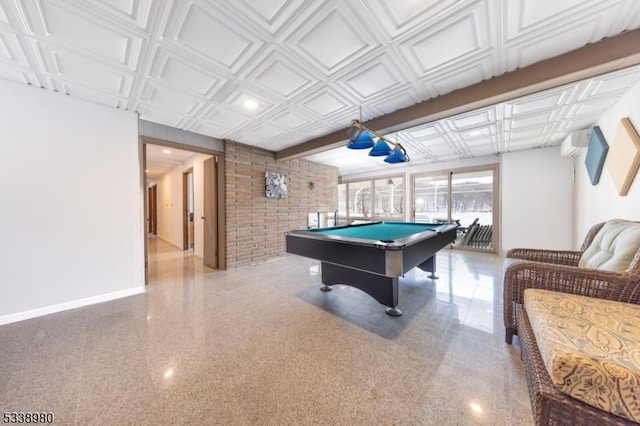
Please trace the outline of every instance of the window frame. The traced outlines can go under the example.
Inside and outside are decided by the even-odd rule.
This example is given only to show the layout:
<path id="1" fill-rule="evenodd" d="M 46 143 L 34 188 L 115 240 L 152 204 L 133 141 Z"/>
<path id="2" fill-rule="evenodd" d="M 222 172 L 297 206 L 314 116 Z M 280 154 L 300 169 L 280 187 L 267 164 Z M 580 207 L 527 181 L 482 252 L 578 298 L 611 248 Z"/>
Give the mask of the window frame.
<path id="1" fill-rule="evenodd" d="M 338 211 L 338 220 L 347 222 L 345 224 L 350 224 L 355 221 L 361 222 L 370 221 L 376 222 L 379 221 L 405 221 L 407 216 L 406 208 L 405 201 L 406 203 L 407 180 L 404 174 L 401 173 L 365 178 L 360 179 L 356 178 L 338 182 L 344 184 L 346 197 L 345 204 L 346 215 L 341 217 Z M 381 180 L 387 180 L 391 179 L 402 179 L 402 217 L 380 215 L 376 214 L 375 207 L 375 182 Z M 371 213 L 370 218 L 363 215 L 352 215 L 350 211 L 351 201 L 349 193 L 351 184 L 356 184 L 369 183 L 368 187 L 371 195 L 369 198 L 369 210 Z M 340 199 L 337 203 L 340 204 Z"/>

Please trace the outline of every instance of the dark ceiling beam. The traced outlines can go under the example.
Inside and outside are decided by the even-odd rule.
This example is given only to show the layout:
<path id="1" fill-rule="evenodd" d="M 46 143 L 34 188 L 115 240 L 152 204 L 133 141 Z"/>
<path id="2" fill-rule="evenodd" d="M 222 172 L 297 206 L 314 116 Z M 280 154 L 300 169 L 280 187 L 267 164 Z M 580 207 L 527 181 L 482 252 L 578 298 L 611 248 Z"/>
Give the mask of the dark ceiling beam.
<path id="1" fill-rule="evenodd" d="M 449 93 L 379 117 L 364 123 L 367 128 L 384 134 L 405 129 L 516 98 L 632 66 L 640 63 L 640 28 L 617 35 L 569 52 Z M 276 152 L 276 160 L 291 160 L 346 145 L 348 126 L 340 130 Z"/>

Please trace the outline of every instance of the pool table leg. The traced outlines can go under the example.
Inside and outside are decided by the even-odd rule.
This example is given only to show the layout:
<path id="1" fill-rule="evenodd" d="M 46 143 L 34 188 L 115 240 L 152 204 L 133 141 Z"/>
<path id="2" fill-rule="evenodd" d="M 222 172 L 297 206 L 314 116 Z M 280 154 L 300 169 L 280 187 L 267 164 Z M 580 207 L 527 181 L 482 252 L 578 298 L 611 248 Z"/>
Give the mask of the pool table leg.
<path id="1" fill-rule="evenodd" d="M 385 311 L 388 315 L 393 316 L 400 316 L 402 315 L 402 311 L 396 307 L 390 307 L 385 310 Z"/>
<path id="2" fill-rule="evenodd" d="M 436 266 L 435 255 L 429 258 L 417 266 L 421 269 L 426 272 L 430 272 L 430 275 L 428 275 L 428 278 L 434 279 L 438 279 L 439 277 L 435 275 L 436 270 Z"/>
<path id="3" fill-rule="evenodd" d="M 398 302 L 399 277 L 389 277 L 371 273 L 325 262 L 321 262 L 322 272 L 323 291 L 329 291 L 334 284 L 342 284 L 357 288 L 363 291 L 371 296 L 380 303 L 389 307 L 386 311 L 389 316 L 399 316 L 403 313 L 397 308 Z M 329 290 L 326 290 L 327 286 Z"/>

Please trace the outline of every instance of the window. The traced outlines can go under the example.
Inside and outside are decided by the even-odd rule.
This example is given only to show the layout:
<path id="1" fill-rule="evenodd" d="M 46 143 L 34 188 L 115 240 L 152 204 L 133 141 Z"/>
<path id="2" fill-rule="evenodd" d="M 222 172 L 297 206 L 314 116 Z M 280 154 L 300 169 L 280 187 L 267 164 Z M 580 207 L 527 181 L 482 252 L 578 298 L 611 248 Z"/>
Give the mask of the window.
<path id="1" fill-rule="evenodd" d="M 338 214 L 340 223 L 349 223 L 355 221 L 404 220 L 404 180 L 402 176 L 389 177 L 343 183 L 338 185 Z"/>
<path id="2" fill-rule="evenodd" d="M 415 177 L 414 182 L 414 221 L 419 222 L 435 222 L 448 220 L 448 208 L 449 204 L 448 189 L 448 175 L 436 175 L 432 176 Z"/>
<path id="3" fill-rule="evenodd" d="M 497 167 L 487 166 L 488 167 L 470 168 L 413 176 L 413 220 L 417 222 L 445 222 L 454 221 L 460 226 L 458 236 L 454 246 L 460 248 L 490 251 L 496 251 L 497 214 L 494 204 L 498 193 L 497 186 Z"/>
<path id="4" fill-rule="evenodd" d="M 403 180 L 401 177 L 374 180 L 374 192 L 375 196 L 374 200 L 375 204 L 375 217 L 380 218 L 389 218 L 398 220 L 402 220 L 404 215 L 403 210 L 404 199 L 403 194 Z"/>
<path id="5" fill-rule="evenodd" d="M 338 185 L 338 221 L 345 224 L 347 216 L 347 184 L 342 183 Z"/>
<path id="6" fill-rule="evenodd" d="M 348 184 L 348 210 L 350 218 L 361 219 L 366 219 L 371 218 L 371 181 L 365 181 L 363 182 L 353 182 Z"/>

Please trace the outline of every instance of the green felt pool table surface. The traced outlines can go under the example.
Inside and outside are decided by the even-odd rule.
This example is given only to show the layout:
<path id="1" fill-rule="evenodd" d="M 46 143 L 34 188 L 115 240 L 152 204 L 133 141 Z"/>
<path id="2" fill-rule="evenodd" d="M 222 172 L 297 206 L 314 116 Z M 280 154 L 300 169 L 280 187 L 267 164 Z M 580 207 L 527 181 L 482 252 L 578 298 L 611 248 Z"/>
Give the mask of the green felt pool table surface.
<path id="1" fill-rule="evenodd" d="M 442 227 L 442 224 L 409 223 L 403 222 L 384 222 L 378 223 L 355 225 L 350 226 L 329 228 L 311 229 L 309 231 L 320 234 L 334 236 L 350 238 L 357 238 L 384 241 L 391 241 L 396 240 L 421 232 L 429 230 L 434 230 Z"/>

